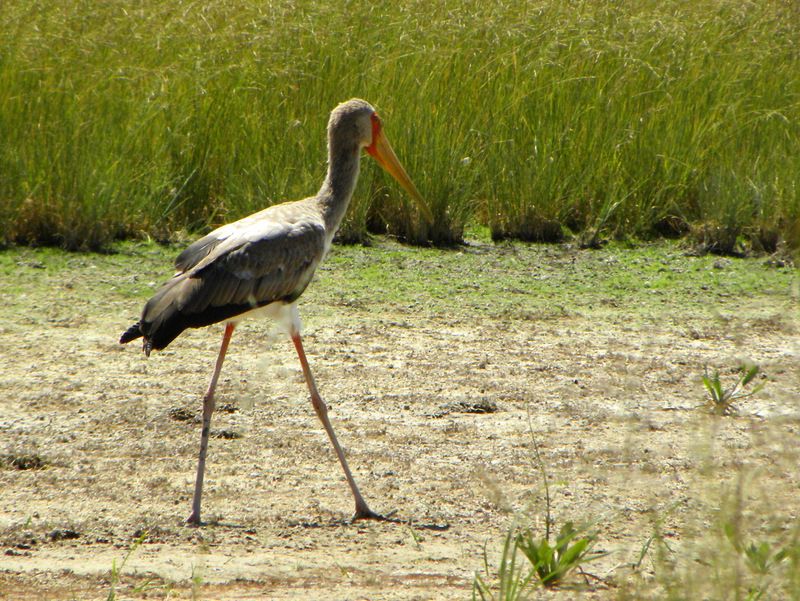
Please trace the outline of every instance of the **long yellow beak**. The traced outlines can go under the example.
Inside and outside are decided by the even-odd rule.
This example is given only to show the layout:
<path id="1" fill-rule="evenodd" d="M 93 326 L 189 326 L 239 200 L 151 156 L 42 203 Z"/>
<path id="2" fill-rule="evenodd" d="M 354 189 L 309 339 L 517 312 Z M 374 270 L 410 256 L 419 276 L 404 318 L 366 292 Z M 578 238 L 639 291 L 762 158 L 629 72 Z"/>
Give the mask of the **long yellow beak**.
<path id="1" fill-rule="evenodd" d="M 373 130 L 373 143 L 366 148 L 367 152 L 374 157 L 381 167 L 394 177 L 397 181 L 408 193 L 417 204 L 421 214 L 429 224 L 433 224 L 433 216 L 430 209 L 424 200 L 397 157 L 387 139 L 380 128 L 376 127 Z"/>

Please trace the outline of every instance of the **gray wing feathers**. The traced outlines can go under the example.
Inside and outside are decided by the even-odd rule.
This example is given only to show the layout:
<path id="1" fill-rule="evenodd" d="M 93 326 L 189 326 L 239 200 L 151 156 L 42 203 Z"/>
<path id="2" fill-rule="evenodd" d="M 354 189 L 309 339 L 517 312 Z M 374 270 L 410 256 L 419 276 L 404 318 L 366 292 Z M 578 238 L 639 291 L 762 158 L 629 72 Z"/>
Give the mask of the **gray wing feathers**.
<path id="1" fill-rule="evenodd" d="M 175 260 L 175 266 L 178 272 L 184 272 L 192 268 L 205 258 L 216 246 L 223 242 L 224 238 L 219 238 L 215 232 L 212 233 L 193 243 L 184 250 Z"/>
<path id="2" fill-rule="evenodd" d="M 278 223 L 270 220 L 243 229 L 223 239 L 218 239 L 206 250 L 196 250 L 207 253 L 191 269 L 175 276 L 173 286 L 167 285 L 164 296 L 154 298 L 150 313 L 154 316 L 164 312 L 170 305 L 182 314 L 199 314 L 209 309 L 229 305 L 246 305 L 255 308 L 278 300 L 293 301 L 301 294 L 309 282 L 317 265 L 323 257 L 325 246 L 325 231 L 321 222 L 308 220 L 295 223 Z"/>
<path id="3" fill-rule="evenodd" d="M 217 229 L 188 247 L 176 259 L 177 273 L 158 290 L 145 306 L 140 320 L 122 335 L 120 342 L 128 342 L 141 336 L 145 338 L 145 352 L 164 348 L 187 328 L 200 327 L 231 319 L 254 308 L 276 302 L 294 302 L 304 291 L 330 243 L 321 213 L 314 197 L 300 201 L 271 207 L 244 219 Z"/>
<path id="4" fill-rule="evenodd" d="M 175 267 L 179 273 L 188 271 L 199 265 L 221 245 L 233 239 L 235 247 L 244 240 L 255 242 L 272 233 L 280 234 L 282 229 L 287 227 L 294 217 L 309 218 L 309 214 L 302 210 L 310 199 L 272 206 L 232 223 L 221 226 L 207 235 L 188 246 L 175 260 Z"/>
<path id="5" fill-rule="evenodd" d="M 175 266 L 178 272 L 185 272 L 195 267 L 207 257 L 219 246 L 231 238 L 235 238 L 253 226 L 258 226 L 259 219 L 263 211 L 246 218 L 220 227 L 188 246 L 175 260 Z"/>

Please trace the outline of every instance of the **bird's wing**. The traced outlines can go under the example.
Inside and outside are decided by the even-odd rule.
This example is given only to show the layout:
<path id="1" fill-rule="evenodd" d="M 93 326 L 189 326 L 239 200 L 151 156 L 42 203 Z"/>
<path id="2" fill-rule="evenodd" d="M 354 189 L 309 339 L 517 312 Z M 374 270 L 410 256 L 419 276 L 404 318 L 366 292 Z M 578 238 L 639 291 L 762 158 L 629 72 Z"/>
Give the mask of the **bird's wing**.
<path id="1" fill-rule="evenodd" d="M 257 223 L 265 223 L 270 212 L 274 212 L 275 206 L 269 208 L 234 222 L 221 226 L 193 243 L 180 253 L 175 260 L 175 267 L 179 273 L 190 270 L 208 256 L 215 248 L 228 239 L 237 235 L 253 226 L 257 227 Z"/>
<path id="2" fill-rule="evenodd" d="M 177 305 L 182 313 L 199 313 L 209 308 L 233 305 L 261 306 L 278 300 L 293 301 L 304 291 L 324 253 L 325 230 L 321 222 L 306 219 L 292 224 L 267 220 L 230 236 L 216 245 L 206 257 L 186 273 L 188 277 Z"/>
<path id="3" fill-rule="evenodd" d="M 145 304 L 139 328 L 153 349 L 163 348 L 187 327 L 200 327 L 229 319 L 257 307 L 278 301 L 291 302 L 298 298 L 308 284 L 326 249 L 326 236 L 324 224 L 318 213 L 299 203 L 292 203 L 296 206 L 277 206 L 219 229 L 225 233 L 206 245 L 205 251 L 195 246 L 194 266 L 174 276 Z"/>
<path id="4" fill-rule="evenodd" d="M 226 226 L 223 226 L 196 241 L 181 252 L 175 260 L 175 267 L 178 272 L 183 272 L 190 269 L 196 265 L 202 260 L 216 247 L 227 238 L 229 234 L 223 231 Z"/>

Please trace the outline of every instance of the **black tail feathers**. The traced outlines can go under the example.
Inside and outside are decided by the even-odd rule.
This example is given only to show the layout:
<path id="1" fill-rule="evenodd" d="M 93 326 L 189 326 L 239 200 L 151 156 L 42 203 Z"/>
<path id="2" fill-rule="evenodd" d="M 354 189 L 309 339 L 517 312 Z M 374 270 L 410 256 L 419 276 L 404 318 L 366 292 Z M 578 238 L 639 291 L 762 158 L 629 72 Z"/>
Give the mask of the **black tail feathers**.
<path id="1" fill-rule="evenodd" d="M 141 328 L 141 322 L 139 321 L 134 324 L 122 334 L 119 340 L 120 344 L 125 344 L 141 337 L 145 336 L 143 343 L 143 350 L 148 357 L 153 347 L 153 343 L 144 333 Z"/>
<path id="2" fill-rule="evenodd" d="M 143 336 L 144 334 L 140 328 L 141 322 L 139 321 L 134 324 L 124 332 L 121 336 L 119 340 L 120 344 L 125 344 L 129 342 L 139 338 Z"/>

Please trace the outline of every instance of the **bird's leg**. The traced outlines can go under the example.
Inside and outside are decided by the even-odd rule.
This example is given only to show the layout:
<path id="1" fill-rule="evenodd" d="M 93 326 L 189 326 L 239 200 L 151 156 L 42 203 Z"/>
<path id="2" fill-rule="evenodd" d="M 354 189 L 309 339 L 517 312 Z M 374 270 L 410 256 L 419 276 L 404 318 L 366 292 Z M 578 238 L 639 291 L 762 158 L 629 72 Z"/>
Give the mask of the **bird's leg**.
<path id="1" fill-rule="evenodd" d="M 335 434 L 327 413 L 327 407 L 317 390 L 309 365 L 306 358 L 299 333 L 292 333 L 292 339 L 296 348 L 306 382 L 310 392 L 312 404 L 317 415 L 322 423 L 338 457 L 355 500 L 356 507 L 353 519 L 386 519 L 370 509 L 361 494 L 348 466 L 345 456 Z"/>
<path id="2" fill-rule="evenodd" d="M 226 326 L 211 382 L 203 399 L 203 421 L 198 465 L 191 514 L 186 520 L 188 524 L 201 525 L 200 513 L 201 507 L 201 500 L 204 478 L 205 465 L 210 429 L 211 418 L 215 407 L 214 393 L 229 343 L 235 327 L 234 323 L 228 323 Z"/>

